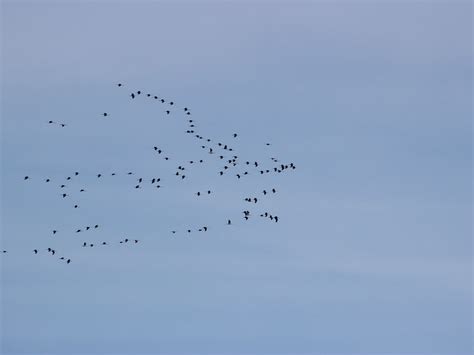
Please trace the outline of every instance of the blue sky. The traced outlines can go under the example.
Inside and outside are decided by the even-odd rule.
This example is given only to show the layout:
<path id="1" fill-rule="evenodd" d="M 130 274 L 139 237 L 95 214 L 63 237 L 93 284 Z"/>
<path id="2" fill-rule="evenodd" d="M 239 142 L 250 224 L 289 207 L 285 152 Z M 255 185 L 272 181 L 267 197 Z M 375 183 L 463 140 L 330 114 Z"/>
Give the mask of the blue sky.
<path id="1" fill-rule="evenodd" d="M 184 354 L 374 353 L 401 354 L 467 354 L 472 352 L 472 184 L 472 6 L 471 2 L 372 1 L 322 2 L 223 2 L 81 1 L 64 3 L 49 1 L 3 1 L 2 6 L 2 245 L 9 253 L 1 256 L 1 349 L 4 354 L 128 354 L 151 353 Z M 202 152 L 194 140 L 186 136 L 183 113 L 165 120 L 162 105 L 142 98 L 132 101 L 127 94 L 139 88 L 189 107 L 201 134 L 232 143 L 241 158 L 270 162 L 271 155 L 298 167 L 290 173 L 237 179 L 215 175 L 221 165 Z M 257 210 L 269 210 L 281 217 L 278 224 L 257 218 L 241 222 L 241 211 L 249 206 L 241 199 L 275 186 L 278 194 L 260 202 Z M 186 182 L 174 179 L 175 162 L 205 158 L 207 167 L 191 169 Z M 163 177 L 163 189 L 133 189 L 135 179 L 124 175 L 128 170 L 144 177 Z M 82 174 L 67 187 L 81 208 L 75 209 L 59 196 L 58 183 L 77 170 Z M 53 247 L 74 261 L 67 266 L 44 252 L 34 256 L 31 249 Z M 170 230 L 194 228 L 209 225 L 208 233 L 170 236 Z M 73 231 L 79 226 L 97 223 L 102 227 L 97 232 L 78 236 Z M 157 159 L 151 148 L 157 144 L 172 156 L 171 164 Z M 83 241 L 96 243 L 105 240 L 112 244 L 107 248 L 80 248 Z M 124 247 L 116 243 L 125 236 L 141 240 L 137 246 Z M 192 193 L 211 187 L 213 198 L 199 199 Z M 65 128 L 45 124 L 49 119 L 67 123 Z M 117 173 L 98 182 L 93 174 Z M 43 178 L 53 178 L 54 185 L 44 185 Z M 236 221 L 230 228 L 224 224 L 228 217 Z M 87 194 L 72 194 L 84 186 Z M 51 229 L 62 232 L 52 238 Z M 234 144 L 232 132 L 240 133 Z"/>

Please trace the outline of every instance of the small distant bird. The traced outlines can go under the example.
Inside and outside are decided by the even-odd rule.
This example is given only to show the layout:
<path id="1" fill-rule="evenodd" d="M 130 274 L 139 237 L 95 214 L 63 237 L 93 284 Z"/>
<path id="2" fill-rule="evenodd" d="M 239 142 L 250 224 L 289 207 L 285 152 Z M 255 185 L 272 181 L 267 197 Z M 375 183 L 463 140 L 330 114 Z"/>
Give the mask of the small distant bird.
<path id="1" fill-rule="evenodd" d="M 107 243 L 106 242 L 102 242 L 102 245 L 106 245 Z"/>
<path id="2" fill-rule="evenodd" d="M 123 85 L 120 83 L 118 83 L 117 86 L 120 87 Z"/>
<path id="3" fill-rule="evenodd" d="M 36 255 L 38 252 L 38 251 L 39 250 L 35 249 L 33 250 Z"/>
<path id="4" fill-rule="evenodd" d="M 99 179 L 102 175 L 101 174 L 97 174 L 97 176 Z"/>
<path id="5" fill-rule="evenodd" d="M 71 259 L 68 259 L 67 262 L 68 265 L 71 261 Z"/>
<path id="6" fill-rule="evenodd" d="M 267 194 L 266 190 L 263 190 L 263 194 L 266 195 Z"/>
<path id="7" fill-rule="evenodd" d="M 174 105 L 174 102 L 170 101 L 172 102 L 169 102 L 170 105 Z"/>
<path id="8" fill-rule="evenodd" d="M 47 180 L 46 178 L 46 182 L 50 182 L 50 181 L 49 177 Z"/>
<path id="9" fill-rule="evenodd" d="M 25 180 L 29 179 L 29 177 L 27 176 L 25 176 L 24 179 Z"/>
<path id="10" fill-rule="evenodd" d="M 58 232 L 55 230 L 52 231 L 54 235 L 55 234 Z"/>
<path id="11" fill-rule="evenodd" d="M 108 116 L 108 115 L 105 111 L 103 114 L 104 117 Z"/>
<path id="12" fill-rule="evenodd" d="M 236 138 L 237 136 L 236 132 L 235 134 L 234 132 L 233 137 Z"/>
<path id="13" fill-rule="evenodd" d="M 205 226 L 203 227 L 204 231 L 207 231 L 208 228 Z"/>
<path id="14" fill-rule="evenodd" d="M 83 244 L 83 247 L 86 247 L 87 245 L 87 243 L 85 241 Z"/>
<path id="15" fill-rule="evenodd" d="M 230 219 L 227 221 L 227 225 L 231 225 L 231 221 Z"/>
<path id="16" fill-rule="evenodd" d="M 63 199 L 64 198 L 68 195 L 64 193 L 62 195 Z"/>
<path id="17" fill-rule="evenodd" d="M 94 228 L 98 228 L 99 226 L 100 225 L 95 225 Z"/>
<path id="18" fill-rule="evenodd" d="M 77 233 L 81 232 L 81 229 L 77 229 L 79 230 L 76 230 L 76 234 Z"/>
<path id="19" fill-rule="evenodd" d="M 274 187 L 272 190 L 273 193 L 276 193 L 276 189 Z"/>
<path id="20" fill-rule="evenodd" d="M 140 241 L 138 240 L 134 240 L 135 243 L 138 243 Z"/>
<path id="21" fill-rule="evenodd" d="M 131 95 L 132 100 L 133 99 L 135 98 L 135 94 L 133 92 Z"/>
<path id="22" fill-rule="evenodd" d="M 78 208 L 78 205 L 74 205 L 74 208 Z"/>

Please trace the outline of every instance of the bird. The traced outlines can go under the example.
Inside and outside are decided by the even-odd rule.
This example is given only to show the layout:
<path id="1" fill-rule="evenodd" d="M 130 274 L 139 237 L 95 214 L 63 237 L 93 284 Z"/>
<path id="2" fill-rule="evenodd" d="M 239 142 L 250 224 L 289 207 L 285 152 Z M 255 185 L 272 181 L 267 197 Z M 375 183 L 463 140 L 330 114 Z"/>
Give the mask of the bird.
<path id="1" fill-rule="evenodd" d="M 227 221 L 227 225 L 231 225 L 231 221 L 230 219 Z"/>
<path id="2" fill-rule="evenodd" d="M 263 190 L 263 194 L 266 195 L 267 194 L 266 190 Z"/>
<path id="3" fill-rule="evenodd" d="M 68 259 L 67 262 L 67 264 L 71 263 L 71 259 Z"/>
<path id="4" fill-rule="evenodd" d="M 120 83 L 118 83 L 117 86 L 120 87 L 123 85 Z"/>
<path id="5" fill-rule="evenodd" d="M 272 193 L 276 193 L 276 189 L 274 187 L 272 190 Z"/>
<path id="6" fill-rule="evenodd" d="M 235 139 L 237 137 L 237 133 L 234 133 L 233 136 Z"/>
<path id="7" fill-rule="evenodd" d="M 108 115 L 105 111 L 103 114 L 104 117 L 108 116 Z"/>
<path id="8" fill-rule="evenodd" d="M 37 251 L 39 250 L 35 249 L 32 251 L 36 254 L 39 252 Z"/>
<path id="9" fill-rule="evenodd" d="M 24 180 L 28 180 L 29 178 L 29 176 L 25 176 L 24 179 Z"/>
<path id="10" fill-rule="evenodd" d="M 57 233 L 57 230 L 54 230 L 52 231 L 53 235 Z"/>

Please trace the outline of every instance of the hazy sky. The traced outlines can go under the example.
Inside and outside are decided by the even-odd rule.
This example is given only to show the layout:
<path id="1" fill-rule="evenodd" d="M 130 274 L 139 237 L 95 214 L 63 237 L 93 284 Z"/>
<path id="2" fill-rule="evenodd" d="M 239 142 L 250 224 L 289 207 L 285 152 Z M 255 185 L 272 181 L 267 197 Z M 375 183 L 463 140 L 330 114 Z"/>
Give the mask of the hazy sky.
<path id="1" fill-rule="evenodd" d="M 471 130 L 472 110 L 472 3 L 457 1 L 218 2 L 98 1 L 2 1 L 2 248 L 9 252 L 1 256 L 1 350 L 6 354 L 113 354 L 117 353 L 222 354 L 332 353 L 467 354 L 472 352 Z M 183 113 L 164 118 L 163 106 L 142 97 L 131 101 L 129 92 L 140 89 L 189 107 L 201 134 L 232 143 L 241 158 L 270 162 L 270 156 L 296 164 L 297 170 L 285 174 L 251 175 L 244 179 L 216 175 L 222 164 L 211 158 L 186 134 Z M 279 192 L 252 208 L 257 212 L 267 210 L 281 216 L 278 224 L 256 217 L 245 223 L 240 212 L 250 206 L 241 199 L 274 186 Z M 205 158 L 207 166 L 189 170 L 189 179 L 180 182 L 172 175 L 178 161 Z M 134 189 L 136 176 L 163 178 L 163 189 Z M 82 175 L 67 185 L 72 199 L 62 200 L 58 185 L 76 170 Z M 208 233 L 171 236 L 170 230 L 209 225 Z M 68 266 L 43 251 L 49 246 L 74 261 Z M 168 152 L 173 162 L 158 161 L 152 147 L 158 145 Z M 94 233 L 75 235 L 76 228 L 97 223 L 102 227 Z M 108 248 L 80 248 L 84 241 L 96 243 L 105 240 L 111 244 Z M 135 246 L 122 246 L 116 242 L 126 236 L 142 240 Z M 216 193 L 200 200 L 192 193 L 210 188 Z M 46 124 L 50 120 L 67 123 L 65 128 Z M 236 223 L 225 226 L 228 217 Z M 52 238 L 52 228 L 61 232 Z M 123 176 L 133 170 L 135 177 Z M 104 174 L 100 183 L 94 176 Z"/>

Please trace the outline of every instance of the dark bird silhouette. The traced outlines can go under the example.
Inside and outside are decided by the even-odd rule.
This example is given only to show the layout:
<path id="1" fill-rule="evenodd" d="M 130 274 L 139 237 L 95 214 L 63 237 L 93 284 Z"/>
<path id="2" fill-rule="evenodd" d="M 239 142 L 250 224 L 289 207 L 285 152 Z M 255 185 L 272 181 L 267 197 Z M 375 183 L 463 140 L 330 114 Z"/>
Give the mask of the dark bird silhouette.
<path id="1" fill-rule="evenodd" d="M 227 221 L 227 225 L 231 225 L 231 221 L 230 219 Z"/>
<path id="2" fill-rule="evenodd" d="M 135 98 L 135 94 L 133 92 L 131 95 L 132 100 L 133 99 Z"/>
<path id="3" fill-rule="evenodd" d="M 117 86 L 120 87 L 123 85 L 120 83 L 118 83 Z"/>
<path id="4" fill-rule="evenodd" d="M 237 136 L 236 132 L 235 134 L 234 132 L 233 137 L 236 138 Z"/>
<path id="5" fill-rule="evenodd" d="M 103 114 L 104 117 L 108 116 L 108 115 L 105 111 Z"/>
<path id="6" fill-rule="evenodd" d="M 53 235 L 57 233 L 57 232 L 58 231 L 54 230 L 52 231 Z"/>
<path id="7" fill-rule="evenodd" d="M 29 178 L 30 177 L 26 176 L 25 175 L 24 180 L 28 180 Z"/>
<path id="8" fill-rule="evenodd" d="M 69 259 L 65 262 L 67 262 L 67 264 L 71 263 L 71 259 Z"/>
<path id="9" fill-rule="evenodd" d="M 276 193 L 276 189 L 274 187 L 272 190 L 272 193 Z"/>
<path id="10" fill-rule="evenodd" d="M 35 249 L 33 250 L 36 255 L 38 252 L 38 251 L 39 250 Z"/>

